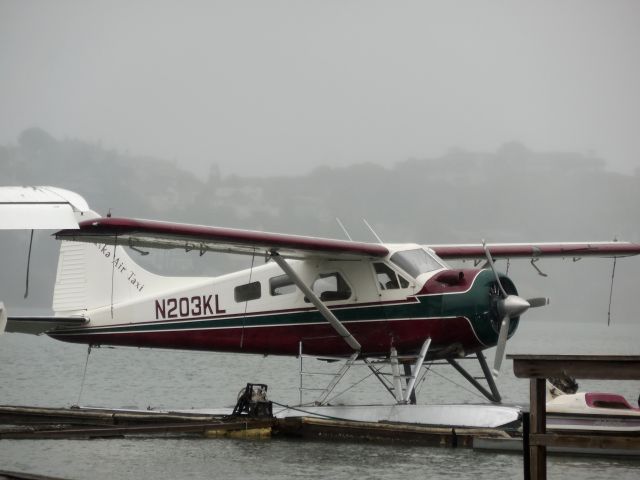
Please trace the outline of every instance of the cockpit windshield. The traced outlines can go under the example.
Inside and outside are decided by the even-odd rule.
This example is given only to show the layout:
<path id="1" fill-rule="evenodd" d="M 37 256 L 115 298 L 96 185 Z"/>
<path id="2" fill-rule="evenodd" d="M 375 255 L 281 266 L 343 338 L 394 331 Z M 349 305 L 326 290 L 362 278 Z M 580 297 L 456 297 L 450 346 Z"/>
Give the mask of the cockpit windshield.
<path id="1" fill-rule="evenodd" d="M 416 249 L 397 252 L 390 257 L 391 262 L 395 264 L 416 279 L 421 274 L 429 272 L 443 268 L 445 266 L 440 263 L 425 250 L 421 248 Z"/>

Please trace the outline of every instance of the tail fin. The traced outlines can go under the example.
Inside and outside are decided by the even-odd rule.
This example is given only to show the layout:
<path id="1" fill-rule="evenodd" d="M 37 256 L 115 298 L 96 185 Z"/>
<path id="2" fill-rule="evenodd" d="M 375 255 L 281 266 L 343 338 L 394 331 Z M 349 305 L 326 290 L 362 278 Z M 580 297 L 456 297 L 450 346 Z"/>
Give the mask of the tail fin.
<path id="1" fill-rule="evenodd" d="M 205 283 L 208 279 L 195 277 L 166 277 L 149 272 L 133 260 L 122 246 L 66 241 L 61 243 L 53 301 L 53 309 L 57 315 L 79 314 L 83 311 L 124 303 L 135 302 L 164 291 L 186 288 Z"/>

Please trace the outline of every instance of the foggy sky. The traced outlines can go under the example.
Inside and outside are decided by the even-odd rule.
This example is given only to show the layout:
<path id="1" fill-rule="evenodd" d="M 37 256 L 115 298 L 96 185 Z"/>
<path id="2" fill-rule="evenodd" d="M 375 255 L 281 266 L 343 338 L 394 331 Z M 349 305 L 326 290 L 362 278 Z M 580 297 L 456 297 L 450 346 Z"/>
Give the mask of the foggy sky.
<path id="1" fill-rule="evenodd" d="M 38 125 L 56 137 L 100 141 L 106 147 L 135 154 L 167 158 L 203 173 L 216 162 L 224 174 L 281 174 L 306 172 L 318 165 L 341 165 L 369 161 L 386 165 L 409 158 L 439 155 L 452 147 L 493 151 L 506 142 L 517 139 L 533 149 L 595 152 L 617 170 L 629 173 L 640 165 L 640 27 L 639 1 L 370 1 L 231 1 L 227 2 L 93 1 L 0 1 L 0 144 L 14 143 L 21 130 Z"/>

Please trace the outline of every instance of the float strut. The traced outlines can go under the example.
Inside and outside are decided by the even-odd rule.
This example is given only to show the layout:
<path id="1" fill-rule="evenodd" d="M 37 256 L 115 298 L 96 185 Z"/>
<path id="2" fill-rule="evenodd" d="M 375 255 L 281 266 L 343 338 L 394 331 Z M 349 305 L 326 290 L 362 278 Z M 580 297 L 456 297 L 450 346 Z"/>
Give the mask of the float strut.
<path id="1" fill-rule="evenodd" d="M 490 392 L 485 388 L 471 375 L 454 359 L 450 358 L 445 359 L 452 366 L 480 392 L 490 401 L 494 403 L 501 403 L 501 397 L 491 373 L 482 352 L 478 352 L 477 357 L 484 374 L 484 377 L 491 391 Z"/>
<path id="2" fill-rule="evenodd" d="M 418 377 L 431 342 L 431 338 L 428 338 L 424 343 L 414 366 L 413 371 L 409 379 L 405 395 L 405 403 L 411 399 L 414 394 L 415 384 Z"/>

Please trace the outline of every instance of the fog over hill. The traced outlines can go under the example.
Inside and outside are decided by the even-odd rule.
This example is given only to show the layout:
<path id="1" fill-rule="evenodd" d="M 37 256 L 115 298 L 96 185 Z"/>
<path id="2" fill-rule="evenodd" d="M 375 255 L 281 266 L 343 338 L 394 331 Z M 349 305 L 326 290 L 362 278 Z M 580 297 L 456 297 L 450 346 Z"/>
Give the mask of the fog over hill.
<path id="1" fill-rule="evenodd" d="M 0 173 L 3 185 L 52 185 L 79 192 L 98 213 L 193 223 L 337 238 L 345 238 L 334 218 L 339 217 L 356 240 L 376 241 L 361 220 L 365 217 L 385 242 L 476 243 L 485 238 L 490 242 L 598 240 L 640 240 L 640 174 L 628 175 L 608 171 L 605 159 L 580 153 L 532 151 L 518 142 L 507 143 L 494 152 L 475 152 L 453 149 L 438 158 L 411 158 L 387 168 L 371 163 L 357 163 L 343 167 L 319 167 L 304 175 L 268 177 L 225 175 L 213 163 L 206 178 L 183 169 L 177 162 L 126 154 L 79 140 L 57 139 L 37 127 L 23 131 L 16 142 L 0 147 Z M 606 321 L 612 261 L 593 259 L 576 262 L 543 259 L 539 264 L 551 277 L 542 279 L 526 262 L 513 262 L 510 271 L 525 296 L 549 295 L 553 302 L 545 315 L 578 317 L 593 321 Z M 57 257 L 57 241 L 48 238 L 51 232 L 37 232 L 32 261 L 30 297 L 23 301 L 28 234 L 2 232 L 0 267 L 0 297 L 10 308 L 49 307 Z M 155 253 L 139 260 L 147 266 L 185 274 L 211 274 L 245 265 L 247 259 L 204 255 Z M 637 280 L 640 264 L 637 257 L 617 262 L 613 317 L 619 321 L 635 320 L 636 305 L 633 284 Z M 533 312 L 529 316 L 542 318 L 544 314 Z"/>

